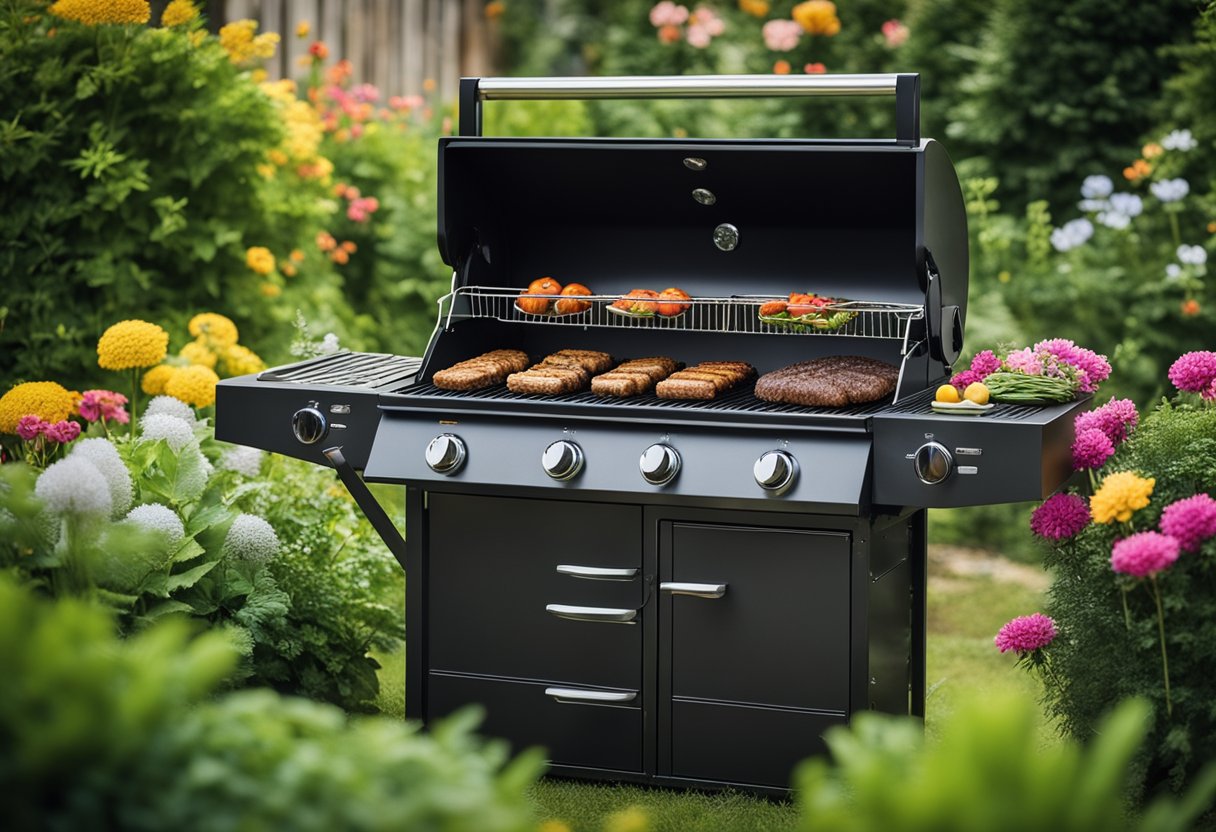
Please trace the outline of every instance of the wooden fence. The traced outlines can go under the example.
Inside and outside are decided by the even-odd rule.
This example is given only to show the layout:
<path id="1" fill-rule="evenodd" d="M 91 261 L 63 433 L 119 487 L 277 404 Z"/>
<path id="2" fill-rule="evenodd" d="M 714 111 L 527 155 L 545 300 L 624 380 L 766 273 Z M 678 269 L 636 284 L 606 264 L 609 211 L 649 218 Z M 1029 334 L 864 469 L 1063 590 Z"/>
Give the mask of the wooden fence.
<path id="1" fill-rule="evenodd" d="M 280 50 L 265 66 L 272 77 L 301 78 L 305 71 L 300 61 L 314 40 L 323 41 L 329 48 L 331 59 L 345 58 L 351 61 L 355 81 L 375 84 L 385 96 L 422 93 L 424 81 L 431 80 L 441 97 L 454 100 L 461 76 L 493 74 L 494 24 L 485 17 L 485 0 L 211 0 L 205 4 L 212 29 L 234 20 L 249 18 L 259 21 L 259 32 L 272 31 L 281 34 Z M 295 37 L 296 27 L 303 22 L 310 24 L 310 35 L 303 39 Z"/>

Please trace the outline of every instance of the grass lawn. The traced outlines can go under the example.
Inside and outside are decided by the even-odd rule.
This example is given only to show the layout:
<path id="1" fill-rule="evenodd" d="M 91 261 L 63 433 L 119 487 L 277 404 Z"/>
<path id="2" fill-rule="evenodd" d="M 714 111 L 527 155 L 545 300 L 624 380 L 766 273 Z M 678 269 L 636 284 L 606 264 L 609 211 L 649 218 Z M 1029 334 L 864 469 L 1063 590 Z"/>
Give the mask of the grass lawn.
<path id="1" fill-rule="evenodd" d="M 1041 690 L 1037 681 L 1013 666 L 1013 660 L 996 652 L 991 639 L 1007 619 L 1040 610 L 1048 577 L 1037 567 L 1018 564 L 996 556 L 948 547 L 934 547 L 930 553 L 928 607 L 927 708 L 926 731 L 930 740 L 937 735 L 944 718 L 952 712 L 961 698 L 1013 688 L 1036 700 Z M 792 804 L 759 799 L 733 792 L 706 794 L 560 780 L 544 780 L 533 789 L 538 821 L 560 820 L 575 832 L 707 832 L 714 830 L 745 830 L 763 832 L 795 829 L 796 812 Z M 384 713 L 401 716 L 404 710 L 404 651 L 375 656 L 382 663 L 380 706 Z M 1045 745 L 1056 741 L 1050 726 L 1041 728 L 1041 740 Z M 649 824 L 640 826 L 636 808 L 646 815 Z"/>

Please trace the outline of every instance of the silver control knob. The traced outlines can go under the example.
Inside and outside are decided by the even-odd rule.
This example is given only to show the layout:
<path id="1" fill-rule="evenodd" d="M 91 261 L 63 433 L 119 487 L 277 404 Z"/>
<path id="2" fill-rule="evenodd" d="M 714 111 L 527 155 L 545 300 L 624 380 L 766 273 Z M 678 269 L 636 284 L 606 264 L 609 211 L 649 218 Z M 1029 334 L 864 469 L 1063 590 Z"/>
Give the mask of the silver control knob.
<path id="1" fill-rule="evenodd" d="M 582 470 L 584 462 L 584 455 L 581 449 L 576 443 L 566 440 L 560 440 L 548 445 L 542 456 L 542 467 L 549 476 L 560 481 L 570 480 Z"/>
<path id="2" fill-rule="evenodd" d="M 953 459 L 949 450 L 938 442 L 928 442 L 917 450 L 914 456 L 914 465 L 916 476 L 924 483 L 930 485 L 938 484 L 948 479 L 953 470 Z"/>
<path id="3" fill-rule="evenodd" d="M 292 430 L 295 437 L 300 443 L 308 445 L 317 443 L 327 435 L 329 426 L 323 413 L 315 407 L 309 406 L 295 412 L 292 418 Z"/>
<path id="4" fill-rule="evenodd" d="M 668 445 L 660 443 L 656 443 L 647 448 L 640 457 L 639 466 L 642 476 L 648 483 L 659 486 L 665 485 L 671 482 L 679 472 L 681 465 L 681 457 L 675 449 Z"/>
<path id="5" fill-rule="evenodd" d="M 464 441 L 457 436 L 445 433 L 434 437 L 428 444 L 425 451 L 425 458 L 429 467 L 437 473 L 446 474 L 455 473 L 464 463 L 467 456 L 467 449 Z"/>
<path id="6" fill-rule="evenodd" d="M 766 452 L 756 462 L 753 469 L 754 476 L 758 485 L 767 490 L 780 493 L 789 488 L 797 476 L 798 468 L 796 460 L 792 455 L 784 451 L 777 450 Z"/>

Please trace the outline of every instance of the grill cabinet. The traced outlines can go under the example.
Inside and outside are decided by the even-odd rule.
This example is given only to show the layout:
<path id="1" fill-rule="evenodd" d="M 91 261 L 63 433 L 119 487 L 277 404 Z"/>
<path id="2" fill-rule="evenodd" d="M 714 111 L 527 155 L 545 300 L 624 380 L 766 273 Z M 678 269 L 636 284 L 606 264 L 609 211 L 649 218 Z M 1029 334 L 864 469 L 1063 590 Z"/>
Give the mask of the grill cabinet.
<path id="1" fill-rule="evenodd" d="M 797 761 L 822 751 L 822 731 L 865 709 L 924 714 L 926 508 L 1041 499 L 1068 477 L 1072 416 L 1085 402 L 1048 407 L 998 406 L 983 418 L 933 415 L 928 403 L 963 346 L 968 274 L 965 212 L 955 173 L 942 146 L 919 137 L 917 76 L 900 75 L 613 79 L 466 79 L 462 85 L 461 135 L 440 140 L 439 246 L 454 275 L 424 357 L 344 353 L 220 382 L 217 411 L 218 438 L 334 466 L 407 572 L 407 716 L 428 721 L 472 702 L 486 707 L 485 732 L 521 746 L 544 745 L 556 774 L 677 786 L 726 786 L 781 794 Z M 819 356 L 855 354 L 883 359 L 901 367 L 894 396 L 850 409 L 766 404 L 746 386 L 708 402 L 519 394 L 500 387 L 453 393 L 429 383 L 436 370 L 498 347 L 521 349 L 536 358 L 562 348 L 597 349 L 622 357 L 667 355 L 682 361 L 741 360 L 764 372 Z M 847 94 L 895 95 L 898 131 L 894 140 L 673 140 L 484 138 L 480 136 L 480 101 L 491 98 Z M 795 332 L 758 321 L 758 301 L 803 289 L 850 299 L 851 320 L 839 330 Z M 595 289 L 591 310 L 562 318 L 526 314 L 513 305 L 521 290 L 542 274 Z M 610 300 L 635 288 L 675 285 L 694 296 L 686 313 L 673 319 L 625 320 L 605 311 Z M 369 480 L 406 484 L 407 539 L 402 540 L 355 471 Z M 639 474 L 639 456 L 677 453 L 678 474 L 662 486 Z M 566 479 L 545 470 L 574 460 L 545 454 L 555 445 L 583 464 Z M 784 488 L 765 488 L 759 481 L 785 464 L 793 478 Z"/>

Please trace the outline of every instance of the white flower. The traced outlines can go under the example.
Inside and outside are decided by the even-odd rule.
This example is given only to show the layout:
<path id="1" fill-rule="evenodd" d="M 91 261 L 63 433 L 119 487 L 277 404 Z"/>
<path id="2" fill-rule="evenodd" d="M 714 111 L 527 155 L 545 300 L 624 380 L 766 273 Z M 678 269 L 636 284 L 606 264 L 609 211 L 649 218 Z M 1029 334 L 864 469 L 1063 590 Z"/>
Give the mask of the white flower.
<path id="1" fill-rule="evenodd" d="M 1180 265 L 1176 263 L 1170 263 L 1165 267 L 1165 271 L 1167 280 L 1178 280 L 1181 276 L 1182 270 Z"/>
<path id="2" fill-rule="evenodd" d="M 237 446 L 225 451 L 220 457 L 219 464 L 222 469 L 236 472 L 246 477 L 253 478 L 259 476 L 264 452 L 255 448 L 244 446 Z"/>
<path id="3" fill-rule="evenodd" d="M 166 537 L 170 549 L 174 549 L 183 538 L 185 533 L 182 521 L 175 512 L 163 505 L 154 503 L 134 507 L 126 516 L 126 520 L 146 530 L 163 533 Z"/>
<path id="4" fill-rule="evenodd" d="M 90 438 L 81 440 L 75 444 L 69 456 L 80 456 L 90 461 L 106 480 L 110 492 L 112 504 L 110 514 L 112 518 L 119 518 L 131 505 L 133 488 L 130 474 L 115 447 L 109 440 L 102 438 Z"/>
<path id="5" fill-rule="evenodd" d="M 1069 221 L 1059 228 L 1053 230 L 1050 239 L 1053 246 L 1060 252 L 1065 252 L 1084 244 L 1093 234 L 1093 225 L 1089 220 L 1081 218 Z"/>
<path id="6" fill-rule="evenodd" d="M 1139 195 L 1128 193 L 1115 193 L 1109 198 L 1110 210 L 1123 214 L 1129 218 L 1133 218 L 1140 215 L 1143 210 L 1143 201 Z"/>
<path id="7" fill-rule="evenodd" d="M 48 467 L 39 477 L 35 486 L 35 493 L 49 511 L 59 514 L 71 514 L 108 516 L 112 506 L 111 492 L 106 480 L 93 463 L 83 456 L 70 455 Z"/>
<path id="8" fill-rule="evenodd" d="M 193 426 L 196 419 L 196 415 L 193 409 L 186 403 L 176 398 L 165 395 L 158 395 L 149 402 L 144 411 L 144 418 L 156 415 L 166 415 L 175 417 Z"/>
<path id="9" fill-rule="evenodd" d="M 1189 192 L 1189 185 L 1187 181 L 1180 178 L 1169 180 L 1164 180 L 1152 183 L 1150 189 L 1155 197 L 1163 203 L 1178 201 L 1186 197 Z"/>
<path id="10" fill-rule="evenodd" d="M 192 425 L 177 417 L 161 413 L 162 414 L 145 415 L 141 420 L 140 427 L 142 440 L 146 441 L 165 440 L 172 450 L 179 451 L 196 441 Z"/>
<path id="11" fill-rule="evenodd" d="M 1091 198 L 1082 200 L 1077 204 L 1080 209 L 1088 213 L 1097 212 L 1105 210 L 1109 207 L 1110 203 L 1105 199 L 1094 199 Z"/>
<path id="12" fill-rule="evenodd" d="M 1111 179 L 1104 175 L 1092 175 L 1085 178 L 1081 186 L 1081 195 L 1086 199 L 1100 199 L 1110 196 L 1113 190 L 1113 183 Z"/>
<path id="13" fill-rule="evenodd" d="M 320 355 L 327 355 L 335 353 L 340 349 L 339 338 L 335 333 L 329 332 L 324 335 L 321 341 L 317 346 L 317 350 Z"/>
<path id="14" fill-rule="evenodd" d="M 1130 223 L 1130 217 L 1120 212 L 1114 211 L 1104 211 L 1097 215 L 1098 222 L 1112 229 L 1121 230 L 1127 228 Z"/>
<path id="15" fill-rule="evenodd" d="M 1202 265 L 1206 263 L 1207 259 L 1207 252 L 1203 247 L 1196 245 L 1192 246 L 1180 245 L 1176 252 L 1178 260 L 1182 263 L 1188 265 Z"/>
<path id="16" fill-rule="evenodd" d="M 1190 130 L 1186 129 L 1172 131 L 1161 140 L 1162 147 L 1169 150 L 1175 150 L 1185 152 L 1193 149 L 1199 144 L 1193 137 Z"/>
<path id="17" fill-rule="evenodd" d="M 241 513 L 234 520 L 223 543 L 223 554 L 229 557 L 256 562 L 265 562 L 278 554 L 280 543 L 274 530 L 266 520 L 256 515 Z"/>

